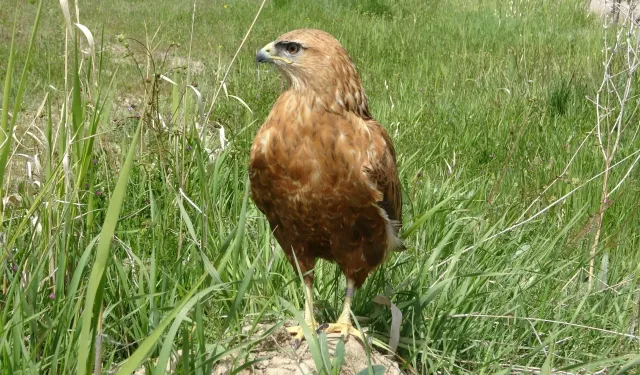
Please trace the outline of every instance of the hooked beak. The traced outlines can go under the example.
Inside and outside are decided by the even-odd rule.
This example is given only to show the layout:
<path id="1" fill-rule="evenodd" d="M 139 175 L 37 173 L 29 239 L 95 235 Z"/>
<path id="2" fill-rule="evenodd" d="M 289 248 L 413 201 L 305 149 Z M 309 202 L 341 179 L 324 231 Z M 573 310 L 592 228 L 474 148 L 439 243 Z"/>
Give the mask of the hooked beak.
<path id="1" fill-rule="evenodd" d="M 272 49 L 273 50 L 274 46 L 273 42 L 268 44 L 258 51 L 256 57 L 256 64 L 263 62 L 268 63 L 274 62 L 273 61 L 271 54 Z"/>
<path id="2" fill-rule="evenodd" d="M 271 53 L 275 50 L 274 42 L 271 42 L 258 51 L 256 57 L 256 64 L 263 62 L 268 63 L 273 63 L 277 60 L 282 61 L 287 64 L 291 64 L 292 61 Z"/>

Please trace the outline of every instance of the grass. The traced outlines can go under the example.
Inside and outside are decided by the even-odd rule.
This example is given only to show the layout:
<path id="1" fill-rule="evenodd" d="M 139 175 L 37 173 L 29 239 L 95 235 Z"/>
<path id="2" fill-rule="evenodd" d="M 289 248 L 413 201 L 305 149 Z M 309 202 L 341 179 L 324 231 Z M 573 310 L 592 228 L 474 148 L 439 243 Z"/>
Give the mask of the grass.
<path id="1" fill-rule="evenodd" d="M 95 54 L 80 29 L 66 22 L 58 2 L 43 2 L 39 24 L 35 27 L 39 4 L 20 2 L 0 10 L 0 76 L 4 78 L 2 126 L 16 137 L 2 145 L 8 161 L 2 175 L 1 254 L 3 283 L 0 301 L 0 370 L 4 373 L 84 373 L 114 370 L 127 374 L 143 363 L 153 373 L 161 374 L 172 350 L 183 350 L 177 373 L 206 375 L 225 354 L 237 355 L 239 366 L 261 337 L 248 338 L 243 328 L 266 324 L 276 327 L 293 316 L 286 301 L 301 310 L 303 294 L 299 279 L 270 234 L 266 221 L 247 197 L 247 159 L 252 138 L 280 92 L 281 81 L 275 72 L 255 69 L 254 51 L 284 32 L 299 27 L 321 28 L 340 38 L 358 66 L 374 117 L 386 126 L 395 142 L 404 192 L 406 252 L 393 255 L 356 294 L 352 311 L 378 340 L 389 340 L 392 311 L 373 302 L 376 295 L 389 297 L 403 314 L 398 351 L 408 372 L 489 374 L 507 371 L 637 372 L 639 342 L 640 186 L 636 167 L 611 197 L 606 210 L 601 213 L 603 159 L 592 132 L 597 116 L 592 100 L 602 82 L 603 32 L 600 20 L 585 13 L 581 1 L 450 1 L 388 0 L 306 2 L 277 0 L 267 3 L 236 60 L 230 64 L 260 5 L 253 1 L 205 2 L 136 1 L 88 1 L 70 5 L 70 21 L 85 24 L 95 40 Z M 316 272 L 316 318 L 321 321 L 335 320 L 341 305 L 344 280 L 334 265 L 319 263 Z M 640 145 L 632 124 L 613 163 L 610 179 L 620 181 L 631 166 Z M 587 274 L 597 218 L 602 213 L 602 229 L 595 259 L 597 284 L 590 289 Z M 628 110 L 629 123 L 638 124 L 637 114 Z M 224 89 L 213 99 L 228 70 Z M 219 140 L 223 128 L 228 144 Z"/>

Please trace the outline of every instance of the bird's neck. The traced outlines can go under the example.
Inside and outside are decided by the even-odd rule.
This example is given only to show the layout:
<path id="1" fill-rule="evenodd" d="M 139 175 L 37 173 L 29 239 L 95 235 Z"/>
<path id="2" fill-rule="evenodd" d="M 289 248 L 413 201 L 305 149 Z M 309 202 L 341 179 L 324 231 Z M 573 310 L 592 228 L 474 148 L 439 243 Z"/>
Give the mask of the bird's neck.
<path id="1" fill-rule="evenodd" d="M 366 120 L 371 119 L 371 115 L 369 109 L 367 99 L 364 90 L 360 84 L 351 84 L 348 82 L 328 82 L 320 87 L 316 87 L 299 83 L 296 84 L 292 83 L 286 92 L 298 101 L 305 104 L 310 108 L 319 108 L 338 114 L 354 113 L 359 117 Z"/>

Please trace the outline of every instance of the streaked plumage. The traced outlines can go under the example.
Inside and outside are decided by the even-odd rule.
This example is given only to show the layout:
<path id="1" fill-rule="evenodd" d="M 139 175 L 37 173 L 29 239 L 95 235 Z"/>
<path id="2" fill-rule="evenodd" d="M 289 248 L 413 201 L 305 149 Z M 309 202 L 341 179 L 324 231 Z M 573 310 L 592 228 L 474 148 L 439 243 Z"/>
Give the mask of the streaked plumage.
<path id="1" fill-rule="evenodd" d="M 346 276 L 348 286 L 359 288 L 370 273 L 383 262 L 390 250 L 402 250 L 403 245 L 397 236 L 402 217 L 401 190 L 396 167 L 396 157 L 390 137 L 382 126 L 371 117 L 364 91 L 352 60 L 338 41 L 321 30 L 301 29 L 284 34 L 258 52 L 257 61 L 274 63 L 289 82 L 289 88 L 281 94 L 255 138 L 251 151 L 249 171 L 252 197 L 256 205 L 266 216 L 277 240 L 293 265 L 297 261 L 303 273 L 313 269 L 317 258 L 336 262 Z M 351 293 L 348 292 L 345 309 L 336 329 L 353 334 L 348 314 Z M 314 276 L 310 274 L 305 277 L 308 305 Z M 306 306 L 305 315 L 309 324 L 314 324 L 311 306 Z"/>

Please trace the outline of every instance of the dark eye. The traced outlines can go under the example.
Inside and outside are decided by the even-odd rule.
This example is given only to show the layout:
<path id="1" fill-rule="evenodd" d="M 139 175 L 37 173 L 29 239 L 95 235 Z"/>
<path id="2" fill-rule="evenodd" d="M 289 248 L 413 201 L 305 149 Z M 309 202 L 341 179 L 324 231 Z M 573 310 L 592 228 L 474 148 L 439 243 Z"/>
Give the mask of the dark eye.
<path id="1" fill-rule="evenodd" d="M 294 55 L 298 53 L 300 49 L 300 45 L 296 43 L 290 43 L 286 45 L 286 50 L 289 54 Z"/>

